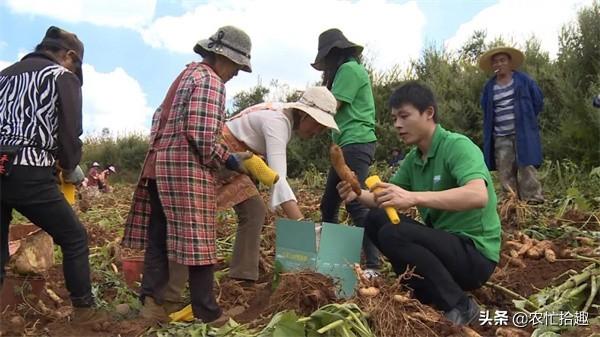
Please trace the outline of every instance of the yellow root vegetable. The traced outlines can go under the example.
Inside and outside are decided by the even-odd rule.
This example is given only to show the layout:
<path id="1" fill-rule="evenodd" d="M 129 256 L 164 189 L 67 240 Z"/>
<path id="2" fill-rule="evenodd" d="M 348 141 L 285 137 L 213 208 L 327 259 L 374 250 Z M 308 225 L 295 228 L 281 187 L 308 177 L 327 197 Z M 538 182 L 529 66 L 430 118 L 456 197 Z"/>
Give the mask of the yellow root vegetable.
<path id="1" fill-rule="evenodd" d="M 343 154 L 342 149 L 338 145 L 334 144 L 330 146 L 330 160 L 333 167 L 337 174 L 341 180 L 345 181 L 351 185 L 352 189 L 357 195 L 361 195 L 361 189 L 360 184 L 356 176 L 352 170 L 347 166 Z"/>
<path id="2" fill-rule="evenodd" d="M 556 256 L 555 252 L 551 249 L 548 248 L 544 250 L 544 255 L 547 261 L 551 263 L 555 262 L 556 260 Z"/>
<path id="3" fill-rule="evenodd" d="M 359 294 L 364 297 L 374 297 L 378 295 L 380 291 L 378 288 L 372 287 L 368 287 L 364 288 L 360 288 L 359 290 Z"/>
<path id="4" fill-rule="evenodd" d="M 526 252 L 527 257 L 534 259 L 539 259 L 543 256 L 544 252 L 543 248 L 542 248 L 538 246 L 535 246 L 531 248 Z"/>
<path id="5" fill-rule="evenodd" d="M 393 296 L 393 298 L 396 302 L 403 303 L 409 302 L 410 300 L 411 299 L 406 296 L 401 294 L 397 294 Z"/>

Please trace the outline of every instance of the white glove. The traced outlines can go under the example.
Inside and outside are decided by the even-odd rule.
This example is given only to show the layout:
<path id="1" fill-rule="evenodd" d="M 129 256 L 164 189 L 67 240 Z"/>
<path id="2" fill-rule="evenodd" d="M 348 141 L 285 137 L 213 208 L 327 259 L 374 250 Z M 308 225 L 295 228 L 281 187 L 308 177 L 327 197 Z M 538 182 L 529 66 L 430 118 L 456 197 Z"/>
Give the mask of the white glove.
<path id="1" fill-rule="evenodd" d="M 85 176 L 79 164 L 76 168 L 69 172 L 65 171 L 63 171 L 63 178 L 64 182 L 71 183 L 75 185 L 78 185 L 83 182 Z"/>

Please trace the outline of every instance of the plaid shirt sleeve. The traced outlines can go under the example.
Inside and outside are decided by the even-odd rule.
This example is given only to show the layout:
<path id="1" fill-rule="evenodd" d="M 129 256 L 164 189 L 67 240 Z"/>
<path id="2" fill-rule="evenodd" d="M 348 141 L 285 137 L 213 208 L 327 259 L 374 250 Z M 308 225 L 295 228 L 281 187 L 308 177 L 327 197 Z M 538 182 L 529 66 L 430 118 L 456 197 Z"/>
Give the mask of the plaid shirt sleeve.
<path id="1" fill-rule="evenodd" d="M 189 141 L 196 149 L 200 156 L 201 163 L 205 165 L 212 166 L 217 162 L 224 163 L 229 156 L 228 148 L 220 142 L 221 132 L 223 127 L 225 116 L 225 88 L 222 82 L 214 76 L 206 75 L 197 79 L 192 91 L 188 105 L 188 110 L 186 125 L 186 135 Z"/>

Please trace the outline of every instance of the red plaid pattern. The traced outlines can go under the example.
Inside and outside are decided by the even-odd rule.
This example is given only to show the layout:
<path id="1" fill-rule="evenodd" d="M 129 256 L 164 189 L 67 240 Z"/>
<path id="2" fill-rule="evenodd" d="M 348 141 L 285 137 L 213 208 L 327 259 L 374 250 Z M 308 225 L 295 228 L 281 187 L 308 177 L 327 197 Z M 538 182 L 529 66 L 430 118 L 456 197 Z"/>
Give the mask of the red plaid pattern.
<path id="1" fill-rule="evenodd" d="M 155 145 L 156 153 L 156 177 L 159 194 L 167 220 L 167 247 L 169 258 L 185 265 L 203 265 L 216 263 L 216 203 L 214 170 L 230 156 L 227 147 L 219 141 L 225 118 L 225 87 L 218 75 L 207 65 L 200 63 L 191 63 L 187 67 L 175 94 L 167 122 L 161 135 L 156 135 L 162 109 L 158 108 L 153 118 L 150 140 L 152 144 L 156 137 L 160 136 Z M 146 245 L 147 231 L 150 213 L 150 206 L 145 179 L 140 178 L 125 226 L 123 246 L 137 249 L 144 249 Z"/>

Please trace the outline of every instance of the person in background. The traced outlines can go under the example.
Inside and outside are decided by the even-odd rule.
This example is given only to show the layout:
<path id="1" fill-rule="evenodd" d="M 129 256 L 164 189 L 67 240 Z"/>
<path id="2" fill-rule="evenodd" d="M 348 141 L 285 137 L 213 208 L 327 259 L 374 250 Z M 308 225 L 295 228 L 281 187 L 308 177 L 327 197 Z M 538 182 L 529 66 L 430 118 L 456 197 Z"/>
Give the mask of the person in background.
<path id="1" fill-rule="evenodd" d="M 107 166 L 98 176 L 98 188 L 100 192 L 107 193 L 112 191 L 112 189 L 109 184 L 109 177 L 117 172 L 115 166 L 111 164 L 112 165 L 107 165 Z"/>
<path id="2" fill-rule="evenodd" d="M 389 160 L 388 159 L 388 164 L 391 168 L 392 167 L 400 166 L 401 163 L 404 158 L 404 154 L 402 150 L 400 149 L 393 149 L 391 152 L 391 156 Z"/>
<path id="3" fill-rule="evenodd" d="M 60 191 L 55 174 L 56 169 L 61 172 L 65 181 L 77 185 L 83 181 L 84 175 L 78 165 L 82 152 L 82 143 L 80 139 L 82 132 L 82 64 L 84 53 L 84 45 L 75 34 L 51 25 L 33 53 L 26 54 L 20 61 L 0 71 L 0 235 L 0 285 L 4 277 L 4 268 L 9 259 L 8 236 L 13 210 L 17 211 L 48 233 L 56 244 L 61 247 L 64 278 L 73 306 L 72 323 L 84 325 L 93 325 L 109 319 L 107 313 L 97 309 L 91 287 L 88 239 L 86 230 Z"/>
<path id="4" fill-rule="evenodd" d="M 407 282 L 418 300 L 444 311 L 446 318 L 458 325 L 465 325 L 474 321 L 479 315 L 479 306 L 464 292 L 481 287 L 491 276 L 499 260 L 501 241 L 500 220 L 496 209 L 497 201 L 491 176 L 486 166 L 480 149 L 468 137 L 445 130 L 438 122 L 439 112 L 433 92 L 420 82 L 409 82 L 394 91 L 390 97 L 389 102 L 393 122 L 399 136 L 405 144 L 414 147 L 407 155 L 403 163 L 389 182 L 376 184 L 377 192 L 362 191 L 359 197 L 344 180 L 337 185 L 340 196 L 347 202 L 356 200 L 372 208 L 365 221 L 366 233 L 390 262 L 396 274 L 401 275 L 410 267 L 419 277 L 411 277 Z M 384 207 L 392 207 L 398 210 L 405 210 L 417 206 L 423 223 L 402 215 L 400 224 L 393 224 L 386 214 Z"/>
<path id="5" fill-rule="evenodd" d="M 600 94 L 599 94 L 594 98 L 592 103 L 594 107 L 599 108 L 600 108 Z"/>
<path id="6" fill-rule="evenodd" d="M 87 187 L 93 187 L 98 188 L 100 169 L 100 164 L 97 162 L 93 162 L 90 168 L 87 173 L 87 175 L 84 186 Z"/>
<path id="7" fill-rule="evenodd" d="M 485 84 L 481 98 L 481 104 L 484 115 L 483 129 L 484 137 L 483 153 L 489 170 L 497 170 L 504 193 L 511 191 L 522 200 L 535 204 L 543 203 L 544 199 L 541 184 L 537 177 L 537 169 L 543 162 L 538 116 L 543 106 L 543 95 L 536 82 L 526 74 L 516 70 L 524 61 L 524 54 L 515 48 L 505 47 L 498 47 L 490 50 L 483 54 L 479 61 L 480 68 L 486 72 L 494 74 Z"/>
<path id="8" fill-rule="evenodd" d="M 361 63 L 361 55 L 363 47 L 349 41 L 340 30 L 335 28 L 327 30 L 320 34 L 318 41 L 318 52 L 312 67 L 323 72 L 323 85 L 330 89 L 337 101 L 337 111 L 335 119 L 340 131 L 332 130 L 332 141 L 341 147 L 347 164 L 363 186 L 374 158 L 376 142 L 375 127 L 375 105 L 369 76 L 365 68 Z M 338 223 L 341 200 L 337 192 L 336 187 L 340 179 L 332 166 L 328 174 L 325 190 L 320 205 L 323 222 Z M 364 235 L 363 248 L 365 259 L 365 277 L 375 277 L 380 267 L 379 258 L 379 253 L 368 237 Z M 368 209 L 359 203 L 354 201 L 345 205 L 354 225 L 362 227 Z"/>
<path id="9" fill-rule="evenodd" d="M 207 39 L 199 41 L 193 50 L 202 56 L 202 62 L 190 62 L 171 85 L 163 102 L 154 114 L 151 130 L 150 145 L 125 226 L 123 246 L 135 249 L 145 249 L 143 275 L 140 295 L 143 305 L 141 316 L 150 320 L 169 321 L 163 308 L 164 294 L 169 278 L 169 259 L 188 267 L 192 310 L 195 318 L 218 325 L 226 323 L 229 318 L 218 305 L 213 291 L 214 279 L 214 265 L 217 261 L 216 246 L 216 171 L 223 165 L 232 170 L 245 172 L 240 162 L 249 157 L 249 153 L 231 153 L 224 144 L 219 142 L 225 119 L 225 83 L 237 75 L 240 70 L 251 72 L 250 56 L 251 40 L 245 32 L 233 26 L 223 26 Z"/>

